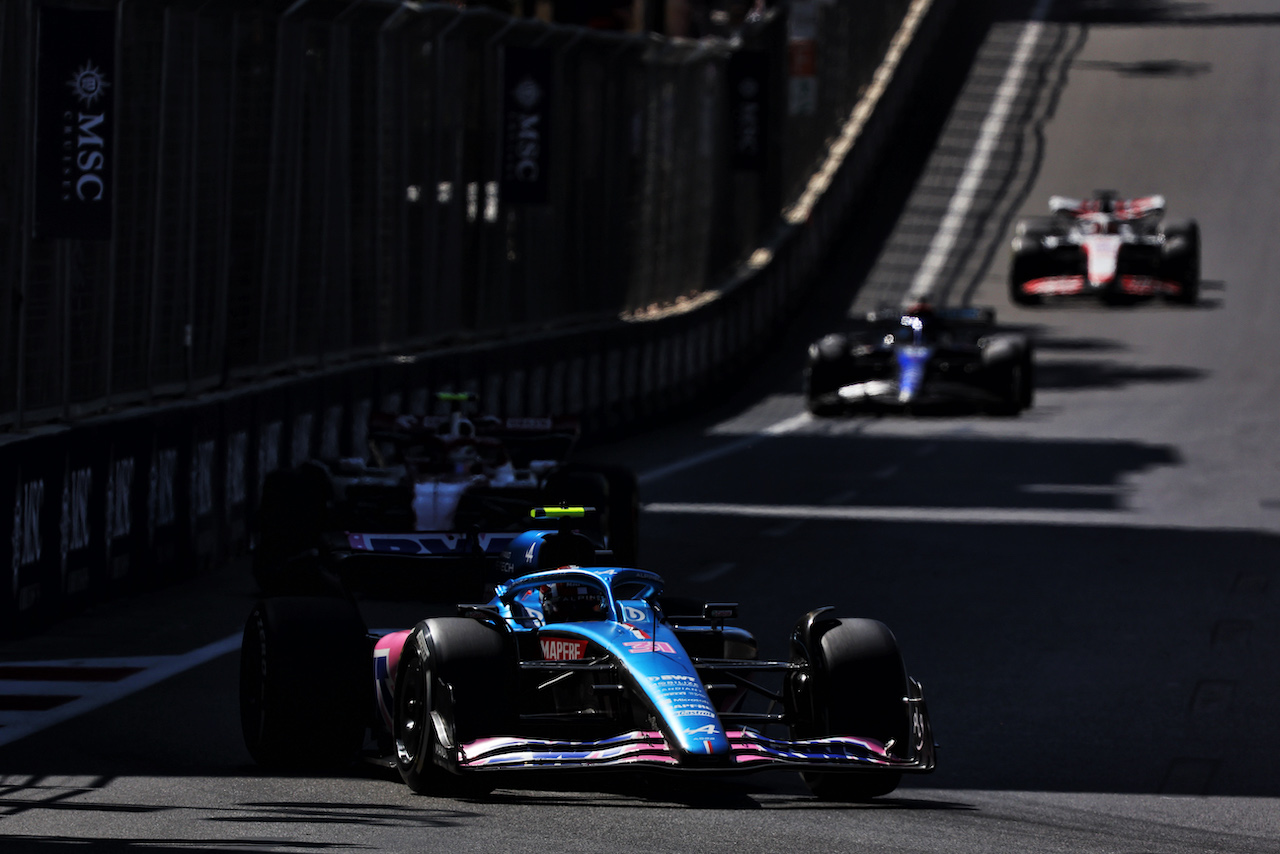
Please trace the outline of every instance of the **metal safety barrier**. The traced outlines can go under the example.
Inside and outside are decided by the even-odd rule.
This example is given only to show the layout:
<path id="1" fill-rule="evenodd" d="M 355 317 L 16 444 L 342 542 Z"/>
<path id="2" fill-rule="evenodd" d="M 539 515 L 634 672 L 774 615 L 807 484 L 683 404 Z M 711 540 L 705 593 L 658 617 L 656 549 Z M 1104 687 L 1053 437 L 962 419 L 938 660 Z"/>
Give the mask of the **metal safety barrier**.
<path id="1" fill-rule="evenodd" d="M 797 83 L 787 72 L 797 41 L 780 15 L 758 20 L 729 40 L 675 41 L 593 32 L 442 5 L 381 2 L 146 2 L 103 4 L 88 42 L 49 46 L 50 37 L 80 31 L 94 7 L 12 0 L 0 5 L 0 107 L 30 120 L 0 124 L 0 269 L 11 298 L 0 302 L 0 424 L 0 518 L 13 520 L 9 537 L 0 533 L 0 566 L 11 567 L 10 584 L 0 584 L 0 632 L 37 624 L 83 602 L 181 578 L 245 552 L 265 474 L 308 458 L 361 452 L 366 419 L 373 409 L 422 412 L 435 391 L 477 391 L 487 410 L 504 415 L 577 414 L 590 431 L 658 416 L 731 379 L 761 353 L 795 308 L 887 144 L 953 3 L 948 0 L 890 0 L 873 4 L 813 4 L 828 20 L 819 43 L 867 51 Z M 814 112 L 790 112 L 791 94 L 806 97 Z M 109 200 L 106 220 L 91 201 Z"/>
<path id="2" fill-rule="evenodd" d="M 791 38 L 783 6 L 724 38 L 664 39 L 552 25 L 480 9 L 379 0 L 301 0 L 291 3 L 159 0 L 69 3 L 7 0 L 0 11 L 0 197 L 0 270 L 12 298 L 0 301 L 0 427 L 20 428 L 221 388 L 286 372 L 594 322 L 670 305 L 724 281 L 777 224 L 782 205 L 796 194 L 880 62 L 910 0 L 807 4 L 821 16 L 810 40 Z M 815 96 L 799 111 L 792 93 L 796 46 L 809 43 L 819 59 L 806 80 Z M 96 182 L 69 195 L 65 180 L 72 171 Z M 74 158 L 97 164 L 97 172 L 79 172 Z"/>

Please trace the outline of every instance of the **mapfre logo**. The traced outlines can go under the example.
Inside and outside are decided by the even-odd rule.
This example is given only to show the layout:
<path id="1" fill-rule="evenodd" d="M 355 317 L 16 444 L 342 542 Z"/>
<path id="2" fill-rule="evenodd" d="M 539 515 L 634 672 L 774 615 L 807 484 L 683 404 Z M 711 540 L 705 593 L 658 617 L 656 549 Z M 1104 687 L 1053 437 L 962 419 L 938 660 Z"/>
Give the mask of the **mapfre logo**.
<path id="1" fill-rule="evenodd" d="M 588 643 L 586 640 L 565 638 L 543 637 L 540 641 L 544 660 L 557 661 L 575 661 L 584 659 Z"/>

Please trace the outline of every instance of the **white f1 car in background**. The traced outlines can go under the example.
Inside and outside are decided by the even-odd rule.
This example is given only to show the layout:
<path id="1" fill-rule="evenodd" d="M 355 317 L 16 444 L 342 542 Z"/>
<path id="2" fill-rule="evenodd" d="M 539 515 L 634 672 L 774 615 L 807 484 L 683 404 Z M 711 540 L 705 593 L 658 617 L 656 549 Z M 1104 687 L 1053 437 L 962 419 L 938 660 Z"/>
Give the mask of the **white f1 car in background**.
<path id="1" fill-rule="evenodd" d="M 1164 219 L 1165 199 L 1160 194 L 1130 199 L 1121 198 L 1113 191 L 1098 191 L 1090 200 L 1053 196 L 1049 199 L 1050 216 L 1022 218 L 1017 223 L 1011 249 L 1010 294 L 1015 304 L 1036 305 L 1047 297 L 1100 297 L 1104 302 L 1119 303 L 1158 295 L 1174 303 L 1194 304 L 1199 296 L 1201 258 L 1199 225 L 1193 220 L 1175 222 Z"/>

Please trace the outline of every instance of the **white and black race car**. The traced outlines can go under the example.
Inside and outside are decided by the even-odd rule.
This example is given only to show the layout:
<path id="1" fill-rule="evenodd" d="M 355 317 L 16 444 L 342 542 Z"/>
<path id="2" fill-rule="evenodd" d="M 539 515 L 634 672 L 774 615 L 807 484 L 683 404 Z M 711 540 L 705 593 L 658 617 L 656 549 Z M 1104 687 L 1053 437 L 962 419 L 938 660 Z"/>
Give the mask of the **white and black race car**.
<path id="1" fill-rule="evenodd" d="M 531 506 L 566 502 L 596 507 L 591 532 L 601 549 L 607 548 L 625 565 L 637 559 L 639 499 L 636 475 L 626 467 L 583 463 L 570 458 L 580 430 L 575 418 L 498 417 L 463 411 L 475 403 L 472 394 L 441 394 L 441 402 L 452 410 L 442 415 L 371 414 L 368 425 L 368 454 L 360 457 L 310 460 L 296 467 L 274 471 L 266 477 L 256 519 L 257 539 L 251 570 L 262 591 L 273 594 L 312 592 L 322 576 L 335 575 L 356 588 L 371 583 L 399 588 L 413 587 L 408 578 L 383 577 L 382 566 L 401 567 L 384 556 L 414 554 L 431 558 L 433 588 L 442 589 L 443 576 L 458 582 L 457 595 L 478 596 L 480 580 L 510 541 L 525 528 Z"/>
<path id="2" fill-rule="evenodd" d="M 1138 298 L 1160 296 L 1173 303 L 1195 304 L 1200 290 L 1200 230 L 1195 220 L 1175 221 L 1165 220 L 1165 198 L 1157 195 L 1126 199 L 1111 191 L 1099 191 L 1090 200 L 1053 195 L 1049 201 L 1050 216 L 1023 218 L 1015 225 L 1009 281 L 1011 301 L 1023 305 L 1036 305 L 1048 297 L 1095 297 L 1111 303 L 1131 301 Z"/>

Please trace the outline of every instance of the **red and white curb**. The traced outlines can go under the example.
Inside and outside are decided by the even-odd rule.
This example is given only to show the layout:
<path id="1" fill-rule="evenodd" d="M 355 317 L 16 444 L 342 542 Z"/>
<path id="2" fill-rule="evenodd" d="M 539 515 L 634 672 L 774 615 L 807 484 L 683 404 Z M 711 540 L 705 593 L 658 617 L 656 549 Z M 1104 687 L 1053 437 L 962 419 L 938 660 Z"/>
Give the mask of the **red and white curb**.
<path id="1" fill-rule="evenodd" d="M 240 648 L 241 633 L 237 633 L 184 654 L 109 658 L 87 658 L 41 661 L 0 662 L 0 747 L 123 698 Z"/>

